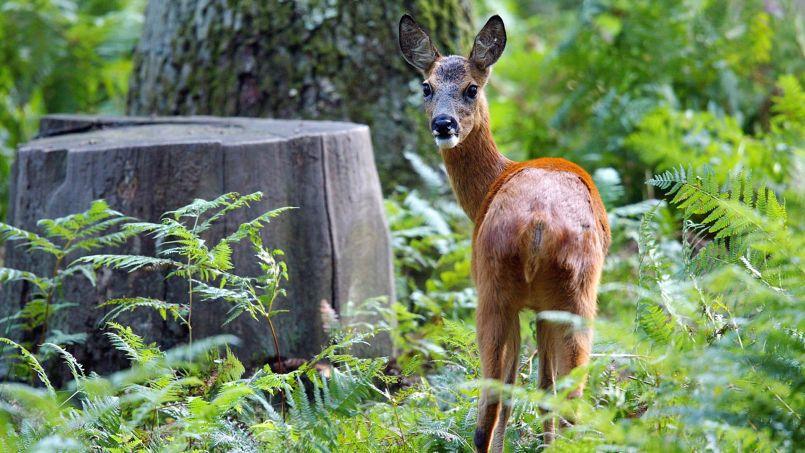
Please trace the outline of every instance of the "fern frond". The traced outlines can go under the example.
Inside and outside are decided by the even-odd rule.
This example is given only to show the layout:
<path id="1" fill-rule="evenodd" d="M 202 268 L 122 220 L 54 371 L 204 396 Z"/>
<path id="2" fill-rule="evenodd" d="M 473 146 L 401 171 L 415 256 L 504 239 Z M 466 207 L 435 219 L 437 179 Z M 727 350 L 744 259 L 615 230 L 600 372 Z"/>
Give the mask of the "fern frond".
<path id="1" fill-rule="evenodd" d="M 241 342 L 238 338 L 232 335 L 216 335 L 193 341 L 193 345 L 181 345 L 164 352 L 164 361 L 166 366 L 170 366 L 175 368 L 182 364 L 192 361 L 196 358 L 207 353 L 213 349 L 228 346 L 237 345 Z"/>
<path id="2" fill-rule="evenodd" d="M 127 402 L 133 403 L 136 408 L 133 412 L 129 424 L 130 429 L 136 427 L 150 414 L 169 403 L 180 400 L 183 390 L 188 387 L 203 384 L 196 376 L 178 377 L 171 374 L 164 377 L 164 379 L 150 382 L 148 386 L 140 385 L 136 385 L 131 387 Z"/>
<path id="3" fill-rule="evenodd" d="M 234 267 L 231 260 L 232 254 L 232 248 L 226 241 L 220 241 L 210 252 L 211 266 L 222 271 L 229 271 Z"/>
<path id="4" fill-rule="evenodd" d="M 111 228 L 125 222 L 136 220 L 135 218 L 126 216 L 116 211 L 110 211 L 110 213 L 113 217 L 93 224 L 79 230 L 76 235 L 76 239 L 80 239 L 85 238 L 108 231 Z"/>
<path id="5" fill-rule="evenodd" d="M 15 342 L 5 337 L 0 337 L 0 343 L 3 343 L 13 347 L 19 351 L 21 359 L 25 362 L 32 371 L 35 372 L 39 379 L 51 393 L 56 393 L 45 371 L 35 356 L 28 351 L 27 349 Z"/>
<path id="6" fill-rule="evenodd" d="M 53 349 L 61 355 L 68 367 L 76 382 L 80 381 L 81 379 L 85 377 L 83 366 L 78 362 L 74 356 L 57 344 L 53 343 L 45 343 L 41 346 Z"/>
<path id="7" fill-rule="evenodd" d="M 125 425 L 121 416 L 121 398 L 114 396 L 101 396 L 87 398 L 82 401 L 82 410 L 72 414 L 66 425 L 71 432 L 79 432 L 94 444 L 98 446 L 108 448 L 119 447 L 126 436 L 120 431 L 125 430 Z"/>
<path id="8" fill-rule="evenodd" d="M 216 222 L 232 211 L 245 207 L 249 207 L 250 203 L 260 201 L 263 197 L 263 193 L 258 191 L 248 195 L 228 194 L 234 196 L 234 200 L 224 203 L 223 208 L 195 227 L 194 231 L 198 234 L 207 230 Z"/>
<path id="9" fill-rule="evenodd" d="M 22 246 L 30 250 L 38 250 L 56 256 L 62 253 L 61 249 L 53 243 L 47 239 L 34 233 L 0 222 L 0 241 L 20 241 Z"/>
<path id="10" fill-rule="evenodd" d="M 352 415 L 362 401 L 369 398 L 374 388 L 370 381 L 364 376 L 357 373 L 351 374 L 344 373 L 334 368 L 331 378 L 324 381 L 324 385 L 329 389 L 329 403 L 327 409 L 330 412 L 342 415 Z"/>
<path id="11" fill-rule="evenodd" d="M 445 184 L 444 177 L 439 171 L 430 165 L 417 153 L 405 151 L 403 154 L 406 159 L 410 162 L 411 167 L 430 190 L 438 190 L 443 189 Z"/>
<path id="12" fill-rule="evenodd" d="M 659 306 L 645 304 L 641 306 L 640 312 L 638 315 L 638 324 L 643 332 L 656 343 L 663 344 L 669 344 L 675 335 L 674 324 L 666 313 Z"/>
<path id="13" fill-rule="evenodd" d="M 241 224 L 235 232 L 223 239 L 223 241 L 231 243 L 238 242 L 243 239 L 257 233 L 264 228 L 269 221 L 287 211 L 297 209 L 294 207 L 282 207 L 267 212 L 248 222 Z"/>
<path id="14" fill-rule="evenodd" d="M 49 336 L 46 338 L 46 342 L 56 344 L 62 346 L 81 344 L 86 341 L 88 334 L 84 332 L 76 333 L 66 333 L 59 329 L 51 329 Z"/>
<path id="15" fill-rule="evenodd" d="M 316 419 L 316 414 L 312 407 L 304 390 L 304 385 L 301 380 L 297 377 L 297 384 L 291 389 L 286 389 L 286 399 L 290 408 L 290 417 L 293 422 L 301 426 L 306 426 L 315 423 Z"/>
<path id="16" fill-rule="evenodd" d="M 162 239 L 171 235 L 176 235 L 181 234 L 182 230 L 185 234 L 189 234 L 189 233 L 182 224 L 172 219 L 163 219 L 163 223 L 139 222 L 135 222 L 129 223 L 123 226 L 123 230 L 135 234 L 148 234 L 157 239 Z"/>
<path id="17" fill-rule="evenodd" d="M 210 210 L 227 206 L 231 201 L 237 198 L 240 195 L 234 192 L 230 192 L 222 195 L 212 200 L 196 199 L 189 204 L 173 211 L 169 211 L 164 214 L 165 217 L 172 216 L 176 221 L 184 217 L 196 217 Z"/>
<path id="18" fill-rule="evenodd" d="M 56 280 L 63 281 L 68 277 L 79 274 L 86 278 L 90 285 L 94 287 L 97 283 L 95 270 L 92 265 L 84 264 L 77 264 L 74 262 L 69 265 L 57 275 Z"/>
<path id="19" fill-rule="evenodd" d="M 658 175 L 648 180 L 649 184 L 665 190 L 673 197 L 670 203 L 678 207 L 687 221 L 696 216 L 702 219 L 698 223 L 707 227 L 707 231 L 713 236 L 712 242 L 701 249 L 694 260 L 700 262 L 694 266 L 699 270 L 710 268 L 713 262 L 726 262 L 740 265 L 772 287 L 776 285 L 763 275 L 764 269 L 786 267 L 804 274 L 805 270 L 799 265 L 791 266 L 785 263 L 797 263 L 801 261 L 800 251 L 791 249 L 792 236 L 786 227 L 787 213 L 783 204 L 779 202 L 775 193 L 763 184 L 756 190 L 751 178 L 742 173 L 728 179 L 727 188 L 723 190 L 719 187 L 713 172 L 707 169 L 699 175 L 691 169 L 678 168 Z"/>
<path id="20" fill-rule="evenodd" d="M 65 250 L 65 254 L 68 254 L 78 250 L 89 251 L 105 247 L 117 246 L 125 244 L 130 238 L 137 234 L 132 230 L 124 230 L 95 237 L 93 237 L 76 242 Z"/>
<path id="21" fill-rule="evenodd" d="M 55 219 L 43 219 L 37 222 L 37 226 L 43 229 L 48 237 L 57 237 L 66 240 L 74 240 L 84 233 L 84 236 L 102 231 L 112 225 L 102 225 L 102 223 L 110 218 L 120 218 L 125 217 L 121 213 L 113 210 L 109 207 L 108 203 L 103 200 L 97 200 L 92 202 L 88 210 L 83 212 L 69 215 Z"/>
<path id="22" fill-rule="evenodd" d="M 433 232 L 440 235 L 448 235 L 451 231 L 449 226 L 443 215 L 438 211 L 428 202 L 419 196 L 415 190 L 408 194 L 404 201 L 405 206 L 415 214 L 419 215 L 426 224 L 433 229 Z"/>
<path id="23" fill-rule="evenodd" d="M 142 364 L 147 363 L 156 358 L 164 356 L 153 344 L 146 346 L 142 338 L 133 332 L 131 328 L 127 326 L 123 326 L 110 320 L 105 326 L 114 330 L 113 332 L 105 332 L 105 334 L 115 348 L 124 353 L 132 362 Z"/>
<path id="24" fill-rule="evenodd" d="M 10 268 L 0 267 L 0 284 L 17 281 L 27 281 L 37 286 L 40 290 L 45 291 L 47 287 L 47 281 L 30 272 Z"/>
<path id="25" fill-rule="evenodd" d="M 73 263 L 87 263 L 91 264 L 95 267 L 106 267 L 124 270 L 131 272 L 145 268 L 151 269 L 174 268 L 178 268 L 183 267 L 181 263 L 168 259 L 134 255 L 117 255 L 109 254 L 107 255 L 92 255 L 79 258 Z"/>
<path id="26" fill-rule="evenodd" d="M 184 324 L 188 324 L 184 316 L 187 312 L 188 306 L 184 304 L 171 303 L 156 299 L 141 297 L 134 297 L 132 298 L 121 298 L 111 299 L 103 303 L 98 305 L 98 308 L 113 307 L 99 322 L 100 325 L 104 324 L 115 319 L 124 313 L 133 311 L 139 308 L 150 308 L 155 310 L 159 313 L 163 320 L 167 319 L 167 314 L 170 313 L 174 320 L 179 320 Z"/>

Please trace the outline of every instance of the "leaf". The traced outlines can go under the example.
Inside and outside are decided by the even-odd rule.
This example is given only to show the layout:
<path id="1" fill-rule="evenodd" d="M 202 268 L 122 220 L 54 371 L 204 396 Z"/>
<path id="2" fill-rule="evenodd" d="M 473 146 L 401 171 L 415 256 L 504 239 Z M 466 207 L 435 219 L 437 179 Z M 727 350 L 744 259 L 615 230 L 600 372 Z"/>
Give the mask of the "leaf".
<path id="1" fill-rule="evenodd" d="M 20 356 L 32 371 L 36 373 L 40 380 L 46 387 L 51 394 L 56 394 L 47 375 L 39 362 L 34 355 L 30 353 L 27 349 L 15 342 L 7 338 L 0 337 L 0 343 L 4 343 L 15 348 L 20 351 Z"/>
<path id="2" fill-rule="evenodd" d="M 169 259 L 157 258 L 135 255 L 113 255 L 93 255 L 79 258 L 73 263 L 87 263 L 91 264 L 95 267 L 108 267 L 133 272 L 143 268 L 153 269 L 170 268 L 181 268 L 182 264 Z"/>
<path id="3" fill-rule="evenodd" d="M 135 334 L 130 327 L 121 325 L 111 321 L 104 325 L 113 331 L 105 332 L 105 334 L 115 348 L 124 353 L 133 362 L 139 364 L 146 364 L 156 359 L 165 356 L 154 344 L 146 345 L 141 337 Z"/>
<path id="4" fill-rule="evenodd" d="M 62 253 L 61 249 L 50 241 L 34 233 L 0 222 L 0 241 L 21 241 L 23 246 L 30 250 L 35 250 L 42 251 L 49 254 L 58 256 Z"/>
<path id="5" fill-rule="evenodd" d="M 225 238 L 224 241 L 231 243 L 237 242 L 251 235 L 259 232 L 271 219 L 276 217 L 283 213 L 298 208 L 292 207 L 283 207 L 264 213 L 251 221 L 241 224 L 236 231 Z"/>
<path id="6" fill-rule="evenodd" d="M 0 284 L 17 281 L 27 281 L 37 286 L 40 290 L 45 291 L 48 285 L 45 279 L 41 279 L 33 273 L 5 267 L 0 267 Z"/>
<path id="7" fill-rule="evenodd" d="M 76 360 L 74 356 L 65 350 L 57 344 L 53 343 L 45 343 L 41 346 L 51 348 L 55 350 L 63 357 L 75 380 L 78 381 L 84 378 L 84 370 L 82 365 Z"/>
<path id="8" fill-rule="evenodd" d="M 151 298 L 139 297 L 132 298 L 121 298 L 111 299 L 103 303 L 98 305 L 98 308 L 113 307 L 98 323 L 99 325 L 106 324 L 110 321 L 114 320 L 122 314 L 133 311 L 139 308 L 150 308 L 158 311 L 164 320 L 168 311 L 172 315 L 174 320 L 178 320 L 186 325 L 187 321 L 184 316 L 188 310 L 188 306 L 184 304 L 169 303 L 161 300 Z"/>

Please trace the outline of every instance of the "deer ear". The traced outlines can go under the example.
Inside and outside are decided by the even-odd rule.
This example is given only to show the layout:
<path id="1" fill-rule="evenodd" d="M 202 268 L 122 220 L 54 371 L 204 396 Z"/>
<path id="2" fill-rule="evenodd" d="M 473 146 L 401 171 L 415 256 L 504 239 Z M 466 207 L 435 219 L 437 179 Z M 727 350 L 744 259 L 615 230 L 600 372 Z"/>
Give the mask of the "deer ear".
<path id="1" fill-rule="evenodd" d="M 406 14 L 402 16 L 399 25 L 399 43 L 402 54 L 408 63 L 424 74 L 426 74 L 436 60 L 440 55 L 438 51 L 432 43 L 430 38 L 426 32 L 418 25 L 410 15 Z"/>
<path id="2" fill-rule="evenodd" d="M 476 37 L 474 43 L 469 59 L 477 68 L 484 71 L 496 62 L 502 54 L 506 44 L 506 33 L 503 21 L 500 16 L 496 15 L 490 18 Z"/>

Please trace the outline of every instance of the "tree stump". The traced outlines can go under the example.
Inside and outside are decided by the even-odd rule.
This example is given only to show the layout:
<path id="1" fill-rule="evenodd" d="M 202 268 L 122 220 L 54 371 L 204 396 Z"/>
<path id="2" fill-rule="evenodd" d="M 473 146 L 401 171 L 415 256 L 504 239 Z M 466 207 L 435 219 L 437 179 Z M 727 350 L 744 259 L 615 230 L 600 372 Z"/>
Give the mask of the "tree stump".
<path id="1" fill-rule="evenodd" d="M 339 313 L 347 301 L 358 302 L 384 295 L 391 304 L 394 285 L 389 235 L 368 127 L 352 123 L 203 117 L 148 118 L 57 115 L 43 118 L 39 137 L 20 148 L 12 173 L 9 224 L 35 231 L 37 219 L 58 217 L 85 210 L 93 199 L 104 199 L 116 210 L 143 220 L 159 221 L 161 214 L 186 204 L 196 198 L 211 199 L 228 192 L 250 193 L 261 190 L 266 197 L 248 209 L 236 211 L 211 234 L 214 241 L 265 211 L 284 206 L 298 207 L 273 220 L 263 234 L 267 246 L 284 250 L 289 272 L 286 295 L 275 306 L 289 312 L 275 316 L 282 356 L 307 358 L 319 352 L 327 340 L 320 312 L 323 299 Z M 66 285 L 65 299 L 80 305 L 61 312 L 51 323 L 51 329 L 90 334 L 85 344 L 69 348 L 91 371 L 108 372 L 126 365 L 126 360 L 113 349 L 96 324 L 105 312 L 96 306 L 112 297 L 143 296 L 175 301 L 186 299 L 186 286 L 159 273 L 140 271 L 130 274 L 101 270 L 96 289 L 83 281 Z M 247 366 L 259 366 L 274 355 L 274 345 L 266 323 L 253 321 L 244 316 L 222 328 L 228 306 L 224 303 L 195 303 L 193 317 L 195 339 L 222 333 L 234 334 L 241 340 L 237 353 Z M 168 348 L 187 341 L 187 331 L 145 309 L 122 318 L 137 333 Z M 30 254 L 10 244 L 7 248 L 6 266 L 48 274 L 53 264 L 38 254 Z M 19 284 L 4 289 L 0 317 L 15 313 L 26 301 L 26 288 Z M 237 274 L 256 275 L 259 269 L 251 250 L 245 244 L 232 255 Z M 146 238 L 135 238 L 120 253 L 154 255 L 154 242 Z M 366 353 L 385 356 L 392 351 L 389 336 L 378 336 Z"/>

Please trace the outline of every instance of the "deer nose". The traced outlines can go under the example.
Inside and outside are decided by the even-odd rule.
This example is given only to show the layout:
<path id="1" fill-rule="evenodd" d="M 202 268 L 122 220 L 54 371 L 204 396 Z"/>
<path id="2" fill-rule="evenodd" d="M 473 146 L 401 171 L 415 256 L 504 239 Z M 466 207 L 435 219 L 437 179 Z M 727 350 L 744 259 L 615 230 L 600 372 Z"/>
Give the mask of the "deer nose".
<path id="1" fill-rule="evenodd" d="M 458 123 L 453 117 L 446 115 L 437 115 L 432 121 L 432 131 L 434 136 L 442 138 L 447 138 L 458 133 Z"/>

